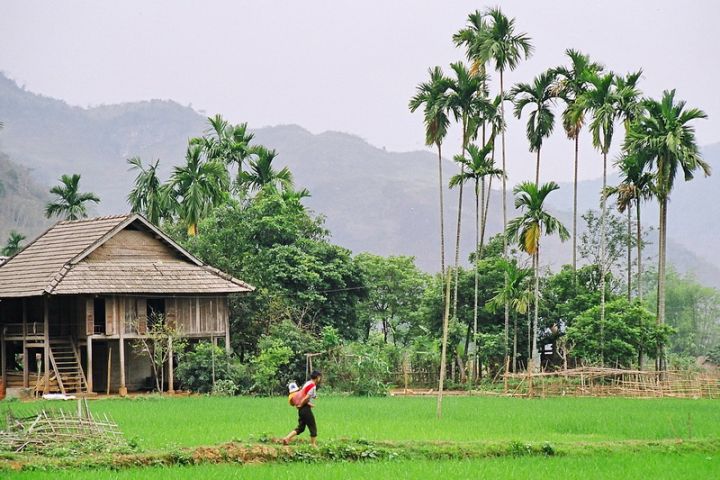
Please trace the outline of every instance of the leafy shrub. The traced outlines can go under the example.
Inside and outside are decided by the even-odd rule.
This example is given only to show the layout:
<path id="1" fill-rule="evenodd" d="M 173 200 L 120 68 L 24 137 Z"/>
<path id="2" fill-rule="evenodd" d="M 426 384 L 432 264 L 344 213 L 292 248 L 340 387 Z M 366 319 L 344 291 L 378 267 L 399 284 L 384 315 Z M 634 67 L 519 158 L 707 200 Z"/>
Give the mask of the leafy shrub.
<path id="1" fill-rule="evenodd" d="M 238 392 L 239 388 L 233 380 L 227 379 L 220 379 L 222 380 L 217 380 L 215 384 L 212 388 L 212 395 L 219 396 L 233 396 Z"/>
<path id="2" fill-rule="evenodd" d="M 265 342 L 261 351 L 252 361 L 252 371 L 253 389 L 264 394 L 270 395 L 282 388 L 282 383 L 279 378 L 280 368 L 288 364 L 294 352 L 279 339 L 273 339 L 270 343 Z"/>
<path id="3" fill-rule="evenodd" d="M 221 380 L 228 380 L 233 381 L 234 374 L 231 359 L 225 350 L 208 342 L 199 342 L 179 357 L 178 366 L 175 372 L 177 378 L 183 388 L 202 393 L 211 392 L 213 384 L 213 369 L 216 383 Z"/>
<path id="4" fill-rule="evenodd" d="M 716 365 L 720 365 L 720 344 L 718 344 L 708 352 L 707 357 L 712 363 Z"/>

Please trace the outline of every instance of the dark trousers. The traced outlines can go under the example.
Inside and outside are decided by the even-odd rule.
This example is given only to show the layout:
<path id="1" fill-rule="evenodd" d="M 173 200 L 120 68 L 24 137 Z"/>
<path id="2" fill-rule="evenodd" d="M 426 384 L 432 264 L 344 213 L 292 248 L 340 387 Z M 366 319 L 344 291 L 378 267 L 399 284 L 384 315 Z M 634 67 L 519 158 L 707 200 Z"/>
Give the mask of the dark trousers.
<path id="1" fill-rule="evenodd" d="M 315 419 L 314 415 L 310 406 L 306 404 L 302 407 L 298 409 L 298 425 L 295 429 L 295 431 L 298 435 L 305 431 L 306 426 L 309 429 L 311 437 L 317 437 L 317 428 Z"/>

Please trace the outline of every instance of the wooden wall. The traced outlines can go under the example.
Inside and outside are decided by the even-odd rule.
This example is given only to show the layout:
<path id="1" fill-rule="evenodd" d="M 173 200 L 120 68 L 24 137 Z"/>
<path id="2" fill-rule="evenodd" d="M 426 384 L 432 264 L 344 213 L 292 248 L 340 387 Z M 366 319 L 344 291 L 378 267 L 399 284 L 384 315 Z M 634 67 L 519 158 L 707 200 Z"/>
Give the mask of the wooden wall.
<path id="1" fill-rule="evenodd" d="M 165 303 L 165 315 L 166 321 L 177 326 L 183 334 L 203 336 L 204 335 L 224 335 L 226 323 L 229 314 L 226 297 L 169 297 L 164 299 Z M 119 335 L 121 327 L 124 334 L 146 333 L 147 325 L 147 298 L 141 297 L 118 296 L 105 297 L 105 335 Z M 85 314 L 87 334 L 92 334 L 94 326 L 94 301 L 93 297 L 86 297 L 85 302 Z"/>

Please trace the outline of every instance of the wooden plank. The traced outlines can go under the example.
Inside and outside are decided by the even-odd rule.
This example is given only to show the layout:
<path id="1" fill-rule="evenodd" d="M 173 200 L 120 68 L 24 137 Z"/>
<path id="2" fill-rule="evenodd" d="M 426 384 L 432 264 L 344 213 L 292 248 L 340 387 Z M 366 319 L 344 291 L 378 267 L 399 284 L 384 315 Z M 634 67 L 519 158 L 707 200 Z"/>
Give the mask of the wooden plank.
<path id="1" fill-rule="evenodd" d="M 94 315 L 94 297 L 88 297 L 85 301 L 85 307 L 86 329 L 86 335 L 89 336 L 94 334 L 94 326 L 95 322 Z"/>
<path id="2" fill-rule="evenodd" d="M 116 298 L 111 296 L 105 298 L 105 335 L 111 335 L 115 334 L 113 329 L 116 312 L 115 303 L 116 305 Z"/>
<path id="3" fill-rule="evenodd" d="M 137 326 L 137 332 L 142 335 L 147 333 L 147 298 L 136 298 L 136 308 L 138 317 Z"/>

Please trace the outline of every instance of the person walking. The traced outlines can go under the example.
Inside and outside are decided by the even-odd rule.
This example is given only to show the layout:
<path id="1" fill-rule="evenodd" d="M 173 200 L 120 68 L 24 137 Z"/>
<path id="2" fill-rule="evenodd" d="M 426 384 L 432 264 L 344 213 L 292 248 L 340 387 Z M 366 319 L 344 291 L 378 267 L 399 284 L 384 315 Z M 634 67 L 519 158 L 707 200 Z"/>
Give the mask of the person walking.
<path id="1" fill-rule="evenodd" d="M 294 437 L 304 432 L 307 427 L 310 433 L 310 442 L 315 448 L 317 445 L 317 428 L 315 418 L 312 409 L 314 405 L 311 401 L 316 398 L 316 391 L 322 380 L 322 374 L 318 371 L 313 371 L 310 376 L 310 380 L 305 383 L 302 388 L 295 393 L 291 398 L 291 402 L 298 410 L 298 426 L 290 432 L 283 439 L 283 444 L 288 445 Z"/>

